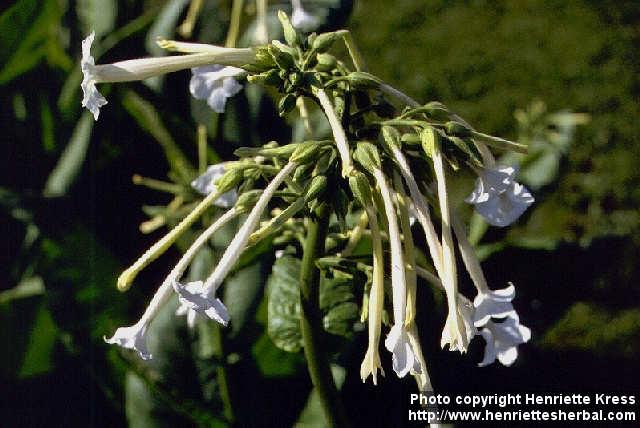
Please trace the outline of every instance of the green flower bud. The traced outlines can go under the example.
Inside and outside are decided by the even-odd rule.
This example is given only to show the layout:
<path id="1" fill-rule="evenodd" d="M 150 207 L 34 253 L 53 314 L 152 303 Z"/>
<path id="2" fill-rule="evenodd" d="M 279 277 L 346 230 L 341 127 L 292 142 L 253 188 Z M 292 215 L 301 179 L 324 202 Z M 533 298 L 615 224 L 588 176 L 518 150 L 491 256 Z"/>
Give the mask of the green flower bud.
<path id="1" fill-rule="evenodd" d="M 243 168 L 232 168 L 227 170 L 222 177 L 219 178 L 215 184 L 217 188 L 218 193 L 221 194 L 225 193 L 236 187 L 240 182 L 243 178 Z"/>
<path id="2" fill-rule="evenodd" d="M 275 66 L 276 64 L 273 59 L 272 55 L 271 55 L 266 47 L 256 48 L 255 56 L 256 58 L 256 64 L 257 66 L 265 69 L 269 69 Z"/>
<path id="3" fill-rule="evenodd" d="M 250 211 L 257 201 L 263 192 L 263 190 L 257 189 L 253 190 L 247 191 L 239 195 L 238 199 L 236 203 L 235 207 L 238 211 L 242 213 Z"/>
<path id="4" fill-rule="evenodd" d="M 298 37 L 297 33 L 295 29 L 292 25 L 286 13 L 282 11 L 278 11 L 278 18 L 282 26 L 285 40 L 291 46 L 295 46 L 298 42 Z"/>
<path id="5" fill-rule="evenodd" d="M 379 88 L 382 82 L 380 79 L 375 76 L 365 72 L 355 71 L 357 72 L 351 72 L 347 77 L 346 75 L 347 80 L 352 87 L 359 89 L 375 89 Z"/>
<path id="6" fill-rule="evenodd" d="M 327 180 L 326 176 L 321 175 L 313 178 L 306 193 L 305 198 L 305 203 L 315 199 L 324 192 L 327 186 Z"/>
<path id="7" fill-rule="evenodd" d="M 401 148 L 401 143 L 400 134 L 395 127 L 388 126 L 382 126 L 382 134 L 385 141 L 390 147 L 395 148 Z"/>
<path id="8" fill-rule="evenodd" d="M 359 203 L 364 207 L 368 206 L 372 203 L 371 186 L 368 180 L 364 174 L 360 172 L 354 172 L 349 178 L 349 185 L 354 196 Z"/>
<path id="9" fill-rule="evenodd" d="M 292 94 L 287 94 L 281 98 L 278 104 L 278 110 L 281 117 L 285 115 L 295 108 L 296 104 L 296 96 Z"/>
<path id="10" fill-rule="evenodd" d="M 256 83 L 271 86 L 279 86 L 283 83 L 279 76 L 279 69 L 272 69 L 268 71 L 260 74 L 247 76 L 247 80 L 251 83 Z"/>
<path id="11" fill-rule="evenodd" d="M 337 61 L 334 56 L 327 53 L 323 53 L 316 56 L 317 60 L 316 70 L 323 71 L 327 72 L 332 70 L 336 67 Z"/>
<path id="12" fill-rule="evenodd" d="M 428 117 L 440 121 L 445 121 L 449 119 L 450 115 L 449 111 L 445 105 L 441 103 L 436 101 L 428 102 L 424 107 L 420 108 L 426 113 Z"/>
<path id="13" fill-rule="evenodd" d="M 279 68 L 283 70 L 287 70 L 293 67 L 295 61 L 292 55 L 279 49 L 275 44 L 268 45 L 268 50 L 273 59 Z"/>
<path id="14" fill-rule="evenodd" d="M 375 170 L 381 168 L 381 161 L 377 147 L 373 144 L 369 142 L 358 142 L 356 149 L 353 156 L 355 160 L 361 164 L 365 169 L 371 173 Z"/>
<path id="15" fill-rule="evenodd" d="M 336 40 L 346 34 L 346 30 L 340 30 L 340 31 L 324 33 L 320 34 L 313 40 L 312 49 L 320 53 L 328 51 Z"/>
<path id="16" fill-rule="evenodd" d="M 466 137 L 471 135 L 472 131 L 471 129 L 461 123 L 453 121 L 450 121 L 445 124 L 445 127 L 447 134 L 459 137 Z"/>
<path id="17" fill-rule="evenodd" d="M 438 135 L 435 129 L 431 127 L 428 127 L 421 131 L 420 135 L 422 148 L 425 153 L 430 157 L 432 157 L 437 143 L 438 145 Z"/>
<path id="18" fill-rule="evenodd" d="M 316 158 L 322 154 L 322 150 L 320 150 L 325 144 L 313 141 L 306 142 L 300 143 L 289 159 L 290 162 L 295 162 L 299 164 L 307 163 L 311 160 Z"/>

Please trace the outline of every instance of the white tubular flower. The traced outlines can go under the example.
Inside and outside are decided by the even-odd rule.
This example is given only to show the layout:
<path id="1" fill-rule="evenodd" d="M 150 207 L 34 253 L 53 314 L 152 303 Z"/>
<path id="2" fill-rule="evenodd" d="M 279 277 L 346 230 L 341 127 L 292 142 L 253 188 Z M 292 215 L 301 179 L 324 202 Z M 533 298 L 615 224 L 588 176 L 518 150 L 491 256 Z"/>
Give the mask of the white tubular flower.
<path id="1" fill-rule="evenodd" d="M 226 212 L 221 216 L 204 231 L 198 237 L 184 254 L 165 280 L 162 286 L 170 286 L 178 293 L 180 305 L 176 311 L 176 315 L 187 315 L 187 325 L 192 329 L 195 325 L 197 311 L 189 300 L 190 296 L 198 293 L 198 283 L 188 283 L 184 286 L 179 283 L 180 278 L 197 253 L 220 228 L 238 215 L 238 211 L 233 208 Z M 228 321 L 228 314 L 222 303 L 218 301 L 211 305 L 214 309 L 211 313 L 213 319 L 225 325 Z M 197 301 L 197 296 L 192 299 Z"/>
<path id="2" fill-rule="evenodd" d="M 457 275 L 454 244 L 451 228 L 451 218 L 446 181 L 446 173 L 443 158 L 435 132 L 431 129 L 431 135 L 434 140 L 434 148 L 432 156 L 437 185 L 438 195 L 442 220 L 442 253 L 440 274 L 447 299 L 448 313 L 442 335 L 441 346 L 449 345 L 450 350 L 457 350 L 465 353 L 468 345 L 468 333 L 465 329 L 465 325 L 462 321 L 459 312 L 457 295 L 458 297 Z"/>
<path id="3" fill-rule="evenodd" d="M 82 51 L 81 68 L 83 75 L 83 79 L 81 86 L 83 93 L 82 106 L 87 108 L 93 115 L 95 120 L 97 121 L 99 116 L 100 108 L 101 107 L 107 104 L 107 100 L 102 96 L 95 86 L 95 79 L 93 75 L 93 70 L 95 66 L 94 59 L 92 56 L 90 51 L 95 37 L 95 32 L 92 32 L 87 38 L 82 41 Z"/>
<path id="4" fill-rule="evenodd" d="M 336 145 L 341 158 L 342 166 L 342 177 L 349 177 L 353 170 L 353 165 L 351 157 L 349 143 L 348 139 L 331 101 L 324 89 L 318 89 L 314 92 L 320 103 L 330 124 Z"/>
<path id="5" fill-rule="evenodd" d="M 479 327 L 486 325 L 492 317 L 501 318 L 515 314 L 515 310 L 511 302 L 515 296 L 515 287 L 511 284 L 507 287 L 502 289 L 494 290 L 487 289 L 483 291 L 479 291 L 473 302 L 475 308 L 473 320 L 474 326 Z"/>
<path id="6" fill-rule="evenodd" d="M 227 99 L 237 94 L 242 89 L 242 85 L 237 82 L 236 77 L 246 73 L 242 69 L 234 67 L 215 64 L 192 69 L 192 77 L 190 81 L 189 88 L 191 95 L 195 98 L 201 100 L 205 100 L 211 109 L 218 113 L 224 113 Z"/>
<path id="7" fill-rule="evenodd" d="M 518 219 L 535 200 L 527 188 L 515 181 L 516 168 L 507 166 L 499 166 L 495 168 L 486 168 L 481 171 L 474 190 L 465 201 L 475 206 L 475 210 L 490 224 L 494 226 L 503 227 L 510 225 Z"/>
<path id="8" fill-rule="evenodd" d="M 368 206 L 366 210 L 372 236 L 373 256 L 373 272 L 372 285 L 370 290 L 368 306 L 368 347 L 360 369 L 360 376 L 364 383 L 370 374 L 375 385 L 377 385 L 377 375 L 378 369 L 384 377 L 384 371 L 381 363 L 378 349 L 381 333 L 382 316 L 384 305 L 384 255 L 378 222 L 376 212 L 372 207 Z"/>
<path id="9" fill-rule="evenodd" d="M 504 366 L 510 366 L 516 360 L 518 355 L 517 346 L 530 340 L 531 336 L 530 329 L 520 324 L 518 315 L 514 313 L 506 317 L 503 322 L 498 322 L 488 321 L 484 328 L 479 332 L 486 341 L 485 353 L 483 359 L 478 365 L 483 367 L 493 363 L 497 358 Z"/>
<path id="10" fill-rule="evenodd" d="M 150 360 L 152 356 L 147 349 L 145 334 L 148 327 L 159 311 L 172 294 L 172 288 L 170 283 L 165 282 L 157 290 L 139 321 L 134 326 L 118 328 L 113 336 L 108 339 L 104 337 L 106 343 L 117 345 L 127 349 L 135 350 L 143 360 Z"/>
<path id="11" fill-rule="evenodd" d="M 225 171 L 226 162 L 222 162 L 208 167 L 205 173 L 201 175 L 191 182 L 192 188 L 203 195 L 206 195 L 217 192 L 217 188 L 215 182 L 224 175 Z M 214 203 L 214 205 L 223 208 L 229 208 L 236 204 L 238 196 L 237 191 L 234 189 L 221 195 Z"/>
<path id="12" fill-rule="evenodd" d="M 291 22 L 294 27 L 304 32 L 311 32 L 317 29 L 320 25 L 321 21 L 318 17 L 311 14 L 306 11 L 303 7 L 301 0 L 291 0 L 292 7 L 292 11 Z"/>
<path id="13" fill-rule="evenodd" d="M 511 283 L 507 288 L 496 290 L 491 290 L 488 286 L 479 261 L 472 246 L 467 238 L 465 230 L 460 220 L 455 213 L 452 213 L 454 231 L 457 238 L 460 251 L 465 265 L 475 287 L 478 293 L 474 300 L 473 305 L 475 308 L 473 319 L 475 327 L 480 327 L 484 325 L 493 317 L 502 318 L 516 312 L 511 302 L 515 296 L 515 288 Z"/>
<path id="14" fill-rule="evenodd" d="M 475 329 L 473 326 L 473 314 L 458 307 L 457 310 L 457 316 L 455 319 L 456 325 L 453 324 L 454 316 L 450 312 L 447 316 L 441 337 L 441 347 L 443 348 L 447 345 L 449 345 L 449 351 L 458 351 L 462 353 L 466 352 L 468 344 L 475 334 Z M 461 331 L 463 325 L 465 331 Z M 460 300 L 458 300 L 458 305 L 460 305 Z"/>
<path id="15" fill-rule="evenodd" d="M 230 66 L 241 66 L 253 63 L 255 59 L 255 53 L 249 48 L 225 48 L 211 45 L 185 44 L 194 49 L 198 49 L 197 53 L 186 55 L 155 57 L 121 61 L 112 64 L 96 65 L 90 51 L 95 35 L 91 33 L 82 43 L 82 54 L 81 66 L 84 77 L 81 86 L 84 94 L 82 105 L 89 109 L 97 120 L 100 107 L 108 103 L 95 87 L 95 83 L 122 82 L 137 81 L 181 70 L 194 68 L 214 64 L 220 64 Z M 171 45 L 172 41 L 165 41 L 162 43 Z"/>
<path id="16" fill-rule="evenodd" d="M 228 246 L 213 272 L 204 283 L 198 282 L 189 283 L 185 285 L 175 282 L 174 286 L 179 295 L 181 304 L 188 305 L 190 309 L 207 316 L 225 325 L 228 319 L 228 313 L 225 317 L 226 309 L 220 300 L 215 297 L 216 290 L 222 283 L 231 269 L 240 257 L 252 233 L 256 228 L 267 205 L 276 191 L 282 183 L 293 171 L 298 164 L 290 161 L 272 180 L 261 195 L 242 226 Z"/>
<path id="17" fill-rule="evenodd" d="M 383 173 L 380 169 L 374 169 L 374 175 L 382 197 L 388 222 L 389 234 L 389 242 L 391 253 L 391 270 L 394 324 L 385 341 L 385 348 L 392 352 L 393 369 L 399 377 L 404 377 L 410 372 L 418 374 L 423 372 L 410 341 L 405 323 L 406 318 L 407 286 L 403 253 L 400 232 L 396 215 L 396 210 L 392 198 L 391 190 Z"/>
<path id="18" fill-rule="evenodd" d="M 147 348 L 145 335 L 148 325 L 144 322 L 139 322 L 131 327 L 119 327 L 111 338 L 104 338 L 105 342 L 109 344 L 114 344 L 127 349 L 135 350 L 143 360 L 150 360 L 152 357 Z"/>
<path id="19" fill-rule="evenodd" d="M 225 326 L 228 324 L 229 316 L 227 309 L 220 299 L 210 295 L 204 288 L 202 281 L 196 281 L 183 284 L 176 281 L 174 284 L 174 289 L 178 294 L 180 305 L 178 309 L 181 313 L 187 313 L 187 316 L 195 317 L 196 313 L 200 314 L 212 319 Z"/>

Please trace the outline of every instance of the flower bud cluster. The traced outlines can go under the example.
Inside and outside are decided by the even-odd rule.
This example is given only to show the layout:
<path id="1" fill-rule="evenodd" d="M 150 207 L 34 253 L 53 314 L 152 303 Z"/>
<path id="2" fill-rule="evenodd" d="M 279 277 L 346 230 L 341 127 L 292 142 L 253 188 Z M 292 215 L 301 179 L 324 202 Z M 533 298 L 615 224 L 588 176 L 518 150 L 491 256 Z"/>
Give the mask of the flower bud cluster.
<path id="1" fill-rule="evenodd" d="M 495 164 L 492 150 L 527 150 L 520 144 L 481 133 L 438 101 L 420 105 L 356 64 L 355 71 L 329 53 L 332 46 L 347 35 L 346 31 L 307 35 L 298 31 L 284 13 L 278 13 L 286 43 L 275 40 L 268 45 L 244 50 L 228 50 L 208 45 L 162 42 L 165 46 L 188 52 L 182 65 L 176 59 L 160 64 L 156 71 L 163 72 L 198 66 L 193 72 L 192 93 L 198 98 L 206 99 L 215 110 L 223 112 L 225 100 L 239 90 L 236 78 L 246 73 L 248 82 L 277 88 L 281 98 L 277 101 L 280 116 L 304 106 L 304 99 L 312 99 L 327 118 L 333 139 L 297 142 L 281 145 L 273 141 L 261 147 L 244 147 L 234 153 L 240 160 L 214 165 L 192 182 L 193 189 L 205 197 L 178 225 L 122 274 L 119 284 L 124 290 L 143 267 L 159 256 L 212 205 L 227 210 L 202 232 L 168 275 L 138 323 L 118 330 L 108 342 L 137 350 L 143 358 L 151 358 L 144 341 L 145 332 L 161 306 L 175 292 L 180 300 L 179 314 L 186 315 L 191 325 L 199 315 L 227 325 L 230 315 L 216 293 L 245 250 L 270 236 L 281 247 L 305 235 L 305 219 L 313 216 L 320 205 L 330 205 L 335 218 L 325 245 L 326 251 L 316 265 L 322 269 L 366 272 L 367 281 L 361 321 L 368 321 L 369 343 L 361 368 L 363 382 L 370 374 L 376 384 L 378 370 L 382 371 L 379 349 L 385 319 L 389 320 L 384 346 L 391 354 L 393 369 L 400 378 L 412 373 L 422 389 L 428 389 L 430 382 L 415 319 L 424 311 L 417 299 L 417 275 L 425 278 L 446 294 L 446 316 L 441 333 L 441 345 L 463 353 L 477 334 L 487 340 L 482 366 L 497 360 L 508 366 L 517 358 L 517 346 L 529 340 L 531 331 L 522 325 L 512 303 L 516 288 L 490 289 L 470 242 L 450 189 L 453 174 L 476 174 L 476 185 L 467 200 L 488 223 L 502 228 L 516 221 L 534 201 L 529 191 L 515 180 L 517 168 Z M 218 229 L 241 214 L 247 215 L 210 276 L 186 283 L 180 280 L 195 255 Z M 83 46 L 86 105 L 95 112 L 105 102 L 96 95 L 95 85 L 112 67 L 97 69 L 87 47 Z M 459 293 L 457 259 L 461 258 L 478 295 L 472 301 Z M 365 235 L 371 237 L 370 254 L 360 254 L 357 260 L 350 258 L 359 238 Z M 384 300 L 385 277 L 391 277 L 391 312 L 387 315 Z M 118 65 L 148 77 L 150 64 Z M 415 220 L 425 238 L 425 249 L 415 245 L 413 239 L 418 227 L 411 228 Z M 359 217 L 361 222 L 349 231 L 347 217 Z M 221 69 L 219 65 L 238 66 L 243 69 Z M 271 218 L 262 221 L 268 211 Z"/>

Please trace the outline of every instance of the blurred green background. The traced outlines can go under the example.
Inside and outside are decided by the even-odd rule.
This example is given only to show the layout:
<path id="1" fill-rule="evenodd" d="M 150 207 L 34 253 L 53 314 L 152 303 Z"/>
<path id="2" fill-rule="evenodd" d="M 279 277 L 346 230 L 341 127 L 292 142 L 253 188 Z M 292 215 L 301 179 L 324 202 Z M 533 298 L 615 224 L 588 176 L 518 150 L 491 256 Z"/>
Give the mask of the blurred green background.
<path id="1" fill-rule="evenodd" d="M 234 324 L 225 332 L 203 322 L 194 333 L 169 308 L 154 325 L 150 347 L 157 358 L 148 366 L 102 341 L 119 326 L 133 323 L 180 253 L 175 248 L 148 269 L 126 295 L 115 291 L 116 276 L 163 233 L 162 223 L 174 224 L 181 212 L 165 208 L 173 197 L 131 183 L 133 174 L 185 184 L 192 178 L 197 164 L 195 137 L 197 123 L 206 124 L 210 138 L 209 160 L 230 159 L 234 148 L 290 138 L 292 130 L 277 115 L 269 98 L 253 88 L 230 101 L 226 115 L 218 117 L 188 96 L 188 71 L 149 82 L 100 87 L 109 101 L 96 124 L 80 107 L 80 41 L 93 28 L 100 39 L 93 51 L 102 63 L 158 53 L 153 42 L 157 36 L 171 37 L 185 15 L 188 1 L 80 0 L 22 0 L 0 7 L 0 119 L 2 126 L 0 181 L 0 225 L 3 237 L 0 255 L 0 403 L 2 426 L 227 426 L 231 413 L 236 426 L 323 426 L 301 352 L 288 353 L 274 345 L 267 334 L 265 287 L 274 257 L 266 252 L 247 262 L 231 280 L 243 291 L 225 296 Z M 422 339 L 434 387 L 440 391 L 637 391 L 640 351 L 640 171 L 638 167 L 640 123 L 640 6 L 637 1 L 589 0 L 559 1 L 349 1 L 317 0 L 309 7 L 327 10 L 325 28 L 351 28 L 371 71 L 421 101 L 441 100 L 481 131 L 531 144 L 528 157 L 508 160 L 521 163 L 522 180 L 533 190 L 537 204 L 510 229 L 487 229 L 473 220 L 472 232 L 490 282 L 496 289 L 513 280 L 518 292 L 515 303 L 523 323 L 533 329 L 533 341 L 519 348 L 520 356 L 513 367 L 476 368 L 483 348 L 475 341 L 467 356 L 439 350 L 439 327 L 444 319 L 429 293 L 421 289 L 419 310 Z M 333 342 L 344 402 L 355 426 L 403 426 L 409 392 L 415 391 L 412 379 L 396 380 L 385 352 L 382 356 L 388 376 L 378 387 L 360 382 L 359 369 L 367 335 L 349 325 L 350 336 Z M 231 2 L 206 0 L 193 39 L 221 44 L 225 37 Z M 158 229 L 140 233 L 139 225 L 151 217 L 160 222 Z M 250 27 L 255 13 L 252 1 L 247 1 L 243 28 Z M 212 262 L 206 253 L 192 270 L 203 269 Z M 270 1 L 271 12 L 290 3 Z M 470 189 L 460 185 L 458 201 Z"/>

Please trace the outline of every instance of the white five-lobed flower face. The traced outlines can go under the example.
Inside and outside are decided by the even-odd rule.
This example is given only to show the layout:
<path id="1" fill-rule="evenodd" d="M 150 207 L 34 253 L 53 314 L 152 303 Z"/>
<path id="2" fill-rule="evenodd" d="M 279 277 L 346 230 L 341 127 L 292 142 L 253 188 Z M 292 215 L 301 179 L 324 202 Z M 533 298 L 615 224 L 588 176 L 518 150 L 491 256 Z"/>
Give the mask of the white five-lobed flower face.
<path id="1" fill-rule="evenodd" d="M 191 187 L 203 195 L 207 195 L 217 191 L 217 188 L 215 182 L 225 174 L 225 163 L 223 162 L 208 167 L 205 173 L 201 175 L 191 182 Z M 222 208 L 230 208 L 234 206 L 238 198 L 237 191 L 234 189 L 221 195 L 213 204 Z"/>
<path id="2" fill-rule="evenodd" d="M 486 325 L 492 317 L 497 318 L 502 318 L 510 315 L 515 314 L 515 310 L 511 302 L 515 296 L 515 287 L 511 284 L 503 289 L 479 291 L 473 302 L 475 310 L 473 316 L 473 322 L 476 328 Z"/>
<path id="3" fill-rule="evenodd" d="M 93 32 L 82 41 L 82 51 L 81 68 L 83 75 L 83 80 L 81 84 L 81 88 L 83 92 L 82 106 L 87 108 L 94 115 L 94 120 L 98 120 L 101 107 L 107 104 L 107 100 L 100 94 L 95 85 L 95 78 L 93 74 L 93 70 L 95 66 L 94 58 L 91 55 L 91 48 L 96 34 Z"/>
<path id="4" fill-rule="evenodd" d="M 408 373 L 418 374 L 422 373 L 422 368 L 415 352 L 413 348 L 408 334 L 403 324 L 395 324 L 390 331 L 385 341 L 385 346 L 388 351 L 392 352 L 392 361 L 393 369 L 399 378 L 405 377 Z"/>
<path id="5" fill-rule="evenodd" d="M 482 170 L 476 182 L 476 187 L 465 201 L 475 206 L 475 210 L 491 225 L 501 227 L 508 226 L 517 220 L 535 200 L 526 187 L 515 181 L 516 168 L 508 166 L 499 166 L 493 169 L 486 168 Z"/>
<path id="6" fill-rule="evenodd" d="M 178 295 L 180 306 L 178 309 L 181 313 L 189 313 L 190 310 L 207 317 L 216 321 L 225 326 L 228 324 L 229 316 L 227 309 L 220 299 L 213 296 L 209 296 L 209 292 L 205 289 L 202 281 L 195 281 L 184 284 L 175 281 L 173 286 Z"/>
<path id="7" fill-rule="evenodd" d="M 105 342 L 109 344 L 115 344 L 121 347 L 133 350 L 135 350 L 143 360 L 150 360 L 152 357 L 147 348 L 145 335 L 147 327 L 147 323 L 141 321 L 132 326 L 118 328 L 113 336 L 110 339 L 104 338 Z"/>
<path id="8" fill-rule="evenodd" d="M 236 78 L 246 72 L 239 68 L 214 64 L 206 66 L 198 67 L 192 69 L 192 76 L 189 87 L 191 95 L 196 99 L 205 100 L 211 109 L 218 113 L 224 113 L 227 99 L 235 95 L 242 89 L 242 85 L 237 82 Z"/>
<path id="9" fill-rule="evenodd" d="M 484 358 L 478 365 L 482 367 L 493 363 L 497 358 L 504 366 L 510 366 L 516 360 L 518 355 L 517 346 L 529 341 L 531 337 L 531 332 L 529 328 L 520 324 L 518 315 L 514 312 L 506 317 L 503 321 L 497 322 L 489 320 L 480 332 L 486 342 Z"/>

